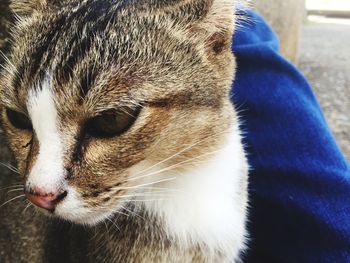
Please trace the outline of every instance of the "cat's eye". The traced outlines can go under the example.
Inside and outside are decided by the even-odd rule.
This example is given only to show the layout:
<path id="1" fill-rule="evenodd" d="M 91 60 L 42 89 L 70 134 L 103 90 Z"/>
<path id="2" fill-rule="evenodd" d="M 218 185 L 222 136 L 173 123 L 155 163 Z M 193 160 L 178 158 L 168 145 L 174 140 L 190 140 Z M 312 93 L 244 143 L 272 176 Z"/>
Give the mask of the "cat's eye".
<path id="1" fill-rule="evenodd" d="M 24 114 L 7 108 L 6 111 L 7 117 L 12 126 L 13 126 L 18 129 L 23 130 L 27 130 L 31 131 L 32 129 L 32 124 L 29 118 Z"/>
<path id="2" fill-rule="evenodd" d="M 140 108 L 133 109 L 128 107 L 123 107 L 117 111 L 107 112 L 103 114 L 93 118 L 87 121 L 86 126 L 86 130 L 87 135 L 97 138 L 109 138 L 114 137 L 120 135 L 126 131 L 132 126 L 139 114 Z"/>

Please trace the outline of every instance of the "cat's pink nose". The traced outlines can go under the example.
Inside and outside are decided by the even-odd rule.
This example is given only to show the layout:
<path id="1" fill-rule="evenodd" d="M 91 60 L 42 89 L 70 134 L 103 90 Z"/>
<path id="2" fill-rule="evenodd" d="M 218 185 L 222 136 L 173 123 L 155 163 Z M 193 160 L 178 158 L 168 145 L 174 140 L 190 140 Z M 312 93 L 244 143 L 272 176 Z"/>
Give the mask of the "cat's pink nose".
<path id="1" fill-rule="evenodd" d="M 43 208 L 50 211 L 54 210 L 58 203 L 64 199 L 67 195 L 67 191 L 61 192 L 51 193 L 47 193 L 40 191 L 35 190 L 37 191 L 30 192 L 26 192 L 25 194 L 28 200 L 32 203 L 41 208 Z"/>

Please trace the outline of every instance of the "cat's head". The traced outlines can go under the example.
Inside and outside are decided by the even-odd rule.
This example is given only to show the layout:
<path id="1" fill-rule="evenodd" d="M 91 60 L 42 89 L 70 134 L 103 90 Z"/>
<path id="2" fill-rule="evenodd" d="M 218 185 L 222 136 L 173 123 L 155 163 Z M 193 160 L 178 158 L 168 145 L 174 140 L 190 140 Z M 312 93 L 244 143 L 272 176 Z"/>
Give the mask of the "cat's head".
<path id="1" fill-rule="evenodd" d="M 23 178 L 27 197 L 38 206 L 45 208 L 61 218 L 80 223 L 93 224 L 105 219 L 131 200 L 147 198 L 147 193 L 158 189 L 180 176 L 182 171 L 189 170 L 210 158 L 210 153 L 220 148 L 225 134 L 234 120 L 234 111 L 229 102 L 229 91 L 233 77 L 234 61 L 231 51 L 231 37 L 234 26 L 233 0 L 177 0 L 171 1 L 149 0 L 75 0 L 69 1 L 37 0 L 19 1 L 11 3 L 18 20 L 13 35 L 14 42 L 0 80 L 0 104 L 3 127 Z"/>

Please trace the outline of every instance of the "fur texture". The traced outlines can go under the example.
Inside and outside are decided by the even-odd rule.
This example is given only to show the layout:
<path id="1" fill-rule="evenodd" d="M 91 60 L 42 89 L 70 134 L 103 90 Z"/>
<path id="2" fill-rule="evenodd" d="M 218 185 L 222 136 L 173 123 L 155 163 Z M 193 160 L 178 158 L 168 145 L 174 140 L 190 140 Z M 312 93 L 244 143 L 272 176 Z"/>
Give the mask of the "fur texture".
<path id="1" fill-rule="evenodd" d="M 34 192 L 39 189 L 47 193 L 66 191 L 67 195 L 57 206 L 51 215 L 80 224 L 95 225 L 108 220 L 120 230 L 112 234 L 109 242 L 95 254 L 90 243 L 90 259 L 106 262 L 230 262 L 239 258 L 239 252 L 244 247 L 247 194 L 247 166 L 240 140 L 237 117 L 229 99 L 229 91 L 233 79 L 235 64 L 231 49 L 231 38 L 234 28 L 234 2 L 230 0 L 190 0 L 178 1 L 143 0 L 137 1 L 107 0 L 33 1 L 14 1 L 12 5 L 14 12 L 18 13 L 18 23 L 13 32 L 14 44 L 0 81 L 0 100 L 3 124 L 9 145 L 14 154 L 27 191 Z M 87 133 L 88 122 L 112 112 L 124 112 L 124 120 L 132 111 L 136 120 L 127 130 L 117 136 L 100 138 Z M 9 109 L 27 116 L 33 129 L 20 129 L 14 125 L 8 113 Z"/>

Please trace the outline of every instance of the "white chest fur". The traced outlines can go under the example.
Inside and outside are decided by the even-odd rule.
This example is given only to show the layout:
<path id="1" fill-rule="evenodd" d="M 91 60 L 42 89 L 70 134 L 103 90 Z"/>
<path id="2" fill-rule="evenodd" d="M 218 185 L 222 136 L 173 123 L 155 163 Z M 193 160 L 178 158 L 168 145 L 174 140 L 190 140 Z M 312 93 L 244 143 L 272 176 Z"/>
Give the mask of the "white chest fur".
<path id="1" fill-rule="evenodd" d="M 145 201 L 144 204 L 147 210 L 152 214 L 158 217 L 164 224 L 166 232 L 170 238 L 175 240 L 186 249 L 195 245 L 199 245 L 208 251 L 219 251 L 225 254 L 235 257 L 244 246 L 246 232 L 245 228 L 247 193 L 247 174 L 248 168 L 239 135 L 238 128 L 235 128 L 228 136 L 227 143 L 217 152 L 210 156 L 209 160 L 197 167 L 175 174 L 176 179 L 163 183 L 162 187 L 169 189 L 176 189 L 176 191 L 167 198 L 153 201 Z"/>

